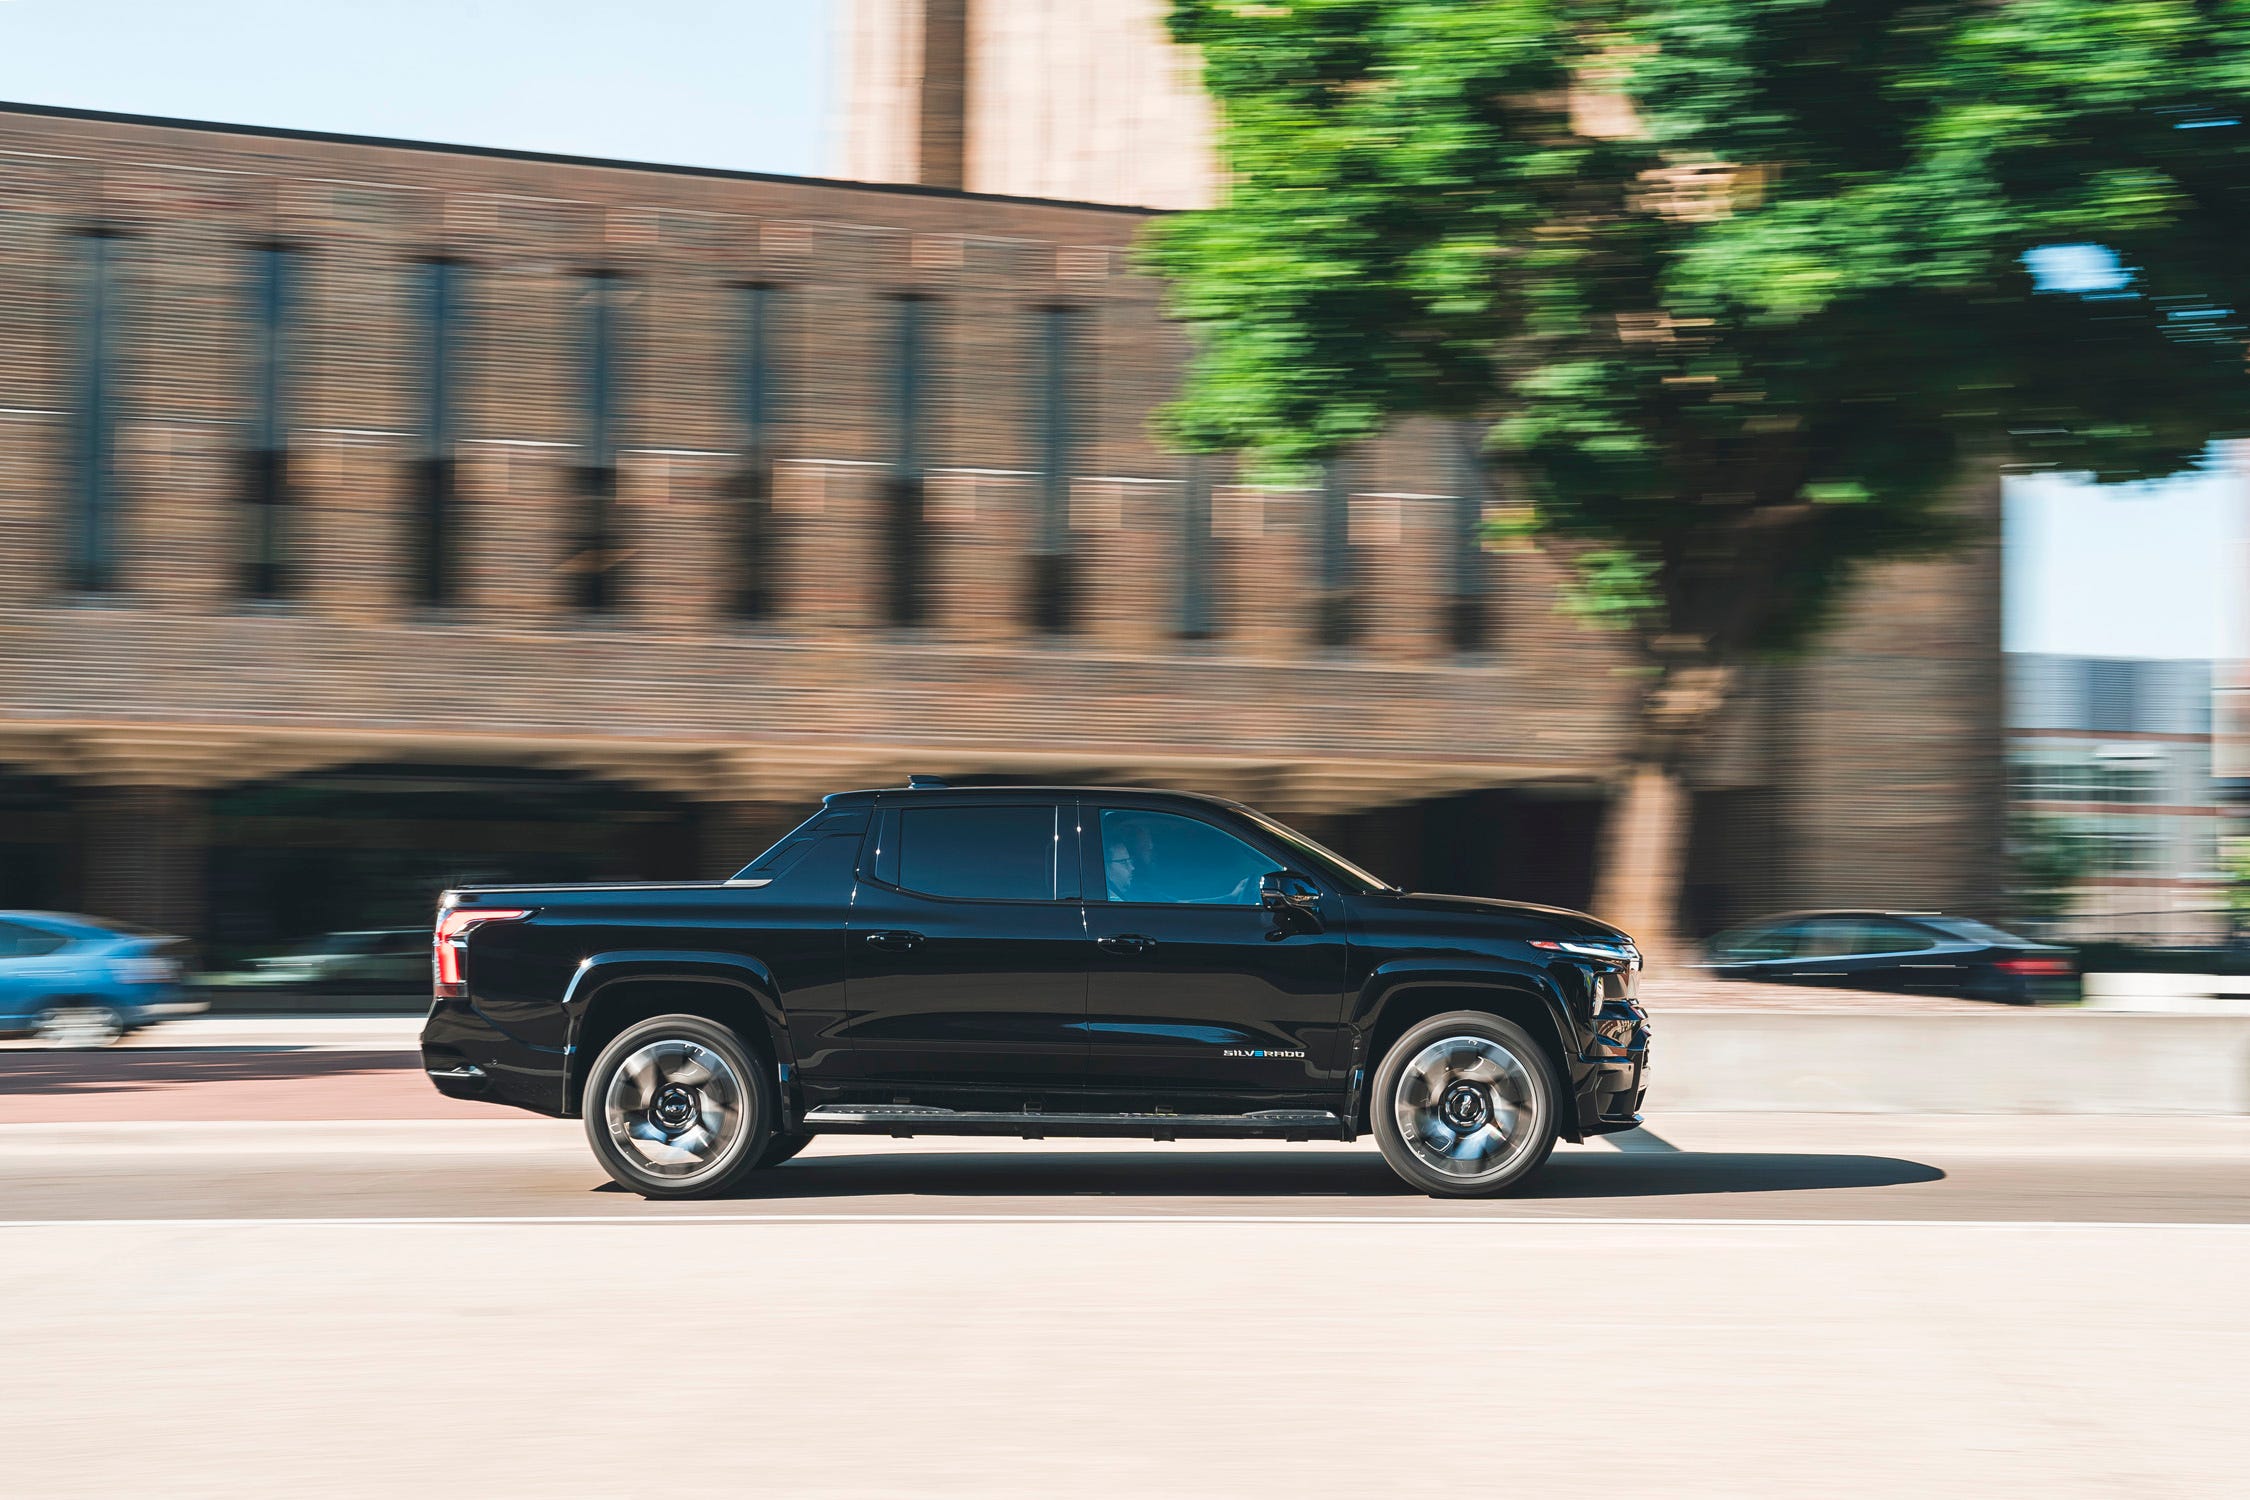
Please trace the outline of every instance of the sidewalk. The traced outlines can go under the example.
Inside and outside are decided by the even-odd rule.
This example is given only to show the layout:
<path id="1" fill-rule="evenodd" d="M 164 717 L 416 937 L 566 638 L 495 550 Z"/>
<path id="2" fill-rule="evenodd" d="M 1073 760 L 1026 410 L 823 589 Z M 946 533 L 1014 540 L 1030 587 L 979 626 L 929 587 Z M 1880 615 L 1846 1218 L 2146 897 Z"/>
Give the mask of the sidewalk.
<path id="1" fill-rule="evenodd" d="M 407 1016 L 201 1016 L 160 1023 L 129 1035 L 112 1052 L 158 1049 L 289 1050 L 417 1051 L 424 1017 L 420 1010 Z M 33 1041 L 0 1041 L 0 1052 L 46 1050 Z"/>

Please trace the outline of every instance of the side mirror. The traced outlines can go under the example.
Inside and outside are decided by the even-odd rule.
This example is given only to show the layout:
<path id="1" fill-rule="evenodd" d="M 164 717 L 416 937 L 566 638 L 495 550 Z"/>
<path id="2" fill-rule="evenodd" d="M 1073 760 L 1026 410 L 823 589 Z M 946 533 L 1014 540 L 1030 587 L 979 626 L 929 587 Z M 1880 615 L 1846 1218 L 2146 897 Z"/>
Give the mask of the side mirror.
<path id="1" fill-rule="evenodd" d="M 1275 871 L 1262 876 L 1260 884 L 1261 906 L 1275 913 L 1298 912 L 1317 917 L 1320 905 L 1319 889 L 1303 876 L 1287 871 Z"/>

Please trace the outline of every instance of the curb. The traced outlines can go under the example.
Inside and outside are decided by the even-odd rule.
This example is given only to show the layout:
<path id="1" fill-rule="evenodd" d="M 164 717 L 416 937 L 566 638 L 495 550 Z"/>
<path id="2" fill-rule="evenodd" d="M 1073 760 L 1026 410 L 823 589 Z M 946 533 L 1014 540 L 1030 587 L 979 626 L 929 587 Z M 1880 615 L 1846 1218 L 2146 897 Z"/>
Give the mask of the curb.
<path id="1" fill-rule="evenodd" d="M 2015 1009 L 1987 1014 L 1788 1014 L 1711 1011 L 1659 1012 L 1652 1022 L 1650 1101 L 1662 1111 L 1746 1111 L 2234 1115 L 2250 1113 L 2250 1017 Z"/>

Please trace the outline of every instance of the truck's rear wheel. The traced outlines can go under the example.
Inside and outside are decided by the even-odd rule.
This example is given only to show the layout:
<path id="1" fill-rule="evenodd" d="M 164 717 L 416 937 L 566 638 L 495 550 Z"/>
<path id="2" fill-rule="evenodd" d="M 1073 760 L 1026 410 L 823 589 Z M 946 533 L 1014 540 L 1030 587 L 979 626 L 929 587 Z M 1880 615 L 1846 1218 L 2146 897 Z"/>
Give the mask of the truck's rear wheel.
<path id="1" fill-rule="evenodd" d="M 682 1014 L 656 1017 L 630 1027 L 603 1049 L 588 1078 L 583 1114 L 590 1144 L 604 1169 L 620 1185 L 651 1198 L 690 1198 L 722 1193 L 763 1163 L 774 1120 L 773 1089 L 756 1057 L 733 1030 L 706 1018 Z"/>
<path id="2" fill-rule="evenodd" d="M 1556 1142 L 1559 1087 L 1545 1053 L 1521 1026 L 1480 1012 L 1455 1012 L 1411 1027 L 1392 1047 L 1377 1069 L 1370 1122 L 1387 1164 L 1406 1182 L 1434 1196 L 1471 1197 L 1500 1194 L 1522 1182 L 1543 1165 Z"/>

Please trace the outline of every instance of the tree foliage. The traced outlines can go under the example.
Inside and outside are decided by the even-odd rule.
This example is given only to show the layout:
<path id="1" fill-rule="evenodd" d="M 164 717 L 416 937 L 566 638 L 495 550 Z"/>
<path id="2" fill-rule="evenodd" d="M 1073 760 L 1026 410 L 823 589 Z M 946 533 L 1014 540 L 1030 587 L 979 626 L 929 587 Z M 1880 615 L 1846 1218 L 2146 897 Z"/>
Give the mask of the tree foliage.
<path id="1" fill-rule="evenodd" d="M 2241 310 L 2250 301 L 2250 0 L 1987 0 L 1917 4 L 1805 0 L 1174 0 L 1172 33 L 1198 50 L 1223 119 L 1224 203 L 1159 223 L 1148 250 L 1201 346 L 1188 390 L 1169 416 L 1174 438 L 1195 449 L 1246 449 L 1282 465 L 1327 459 L 1413 413 L 1486 422 L 1494 472 L 1543 533 L 1598 561 L 1581 579 L 1601 607 L 1705 658 L 1725 659 L 1801 637 L 1858 562 L 1942 545 L 1950 534 L 1946 493 L 1974 455 L 2133 480 L 2192 466 L 2213 437 L 2250 427 Z"/>

